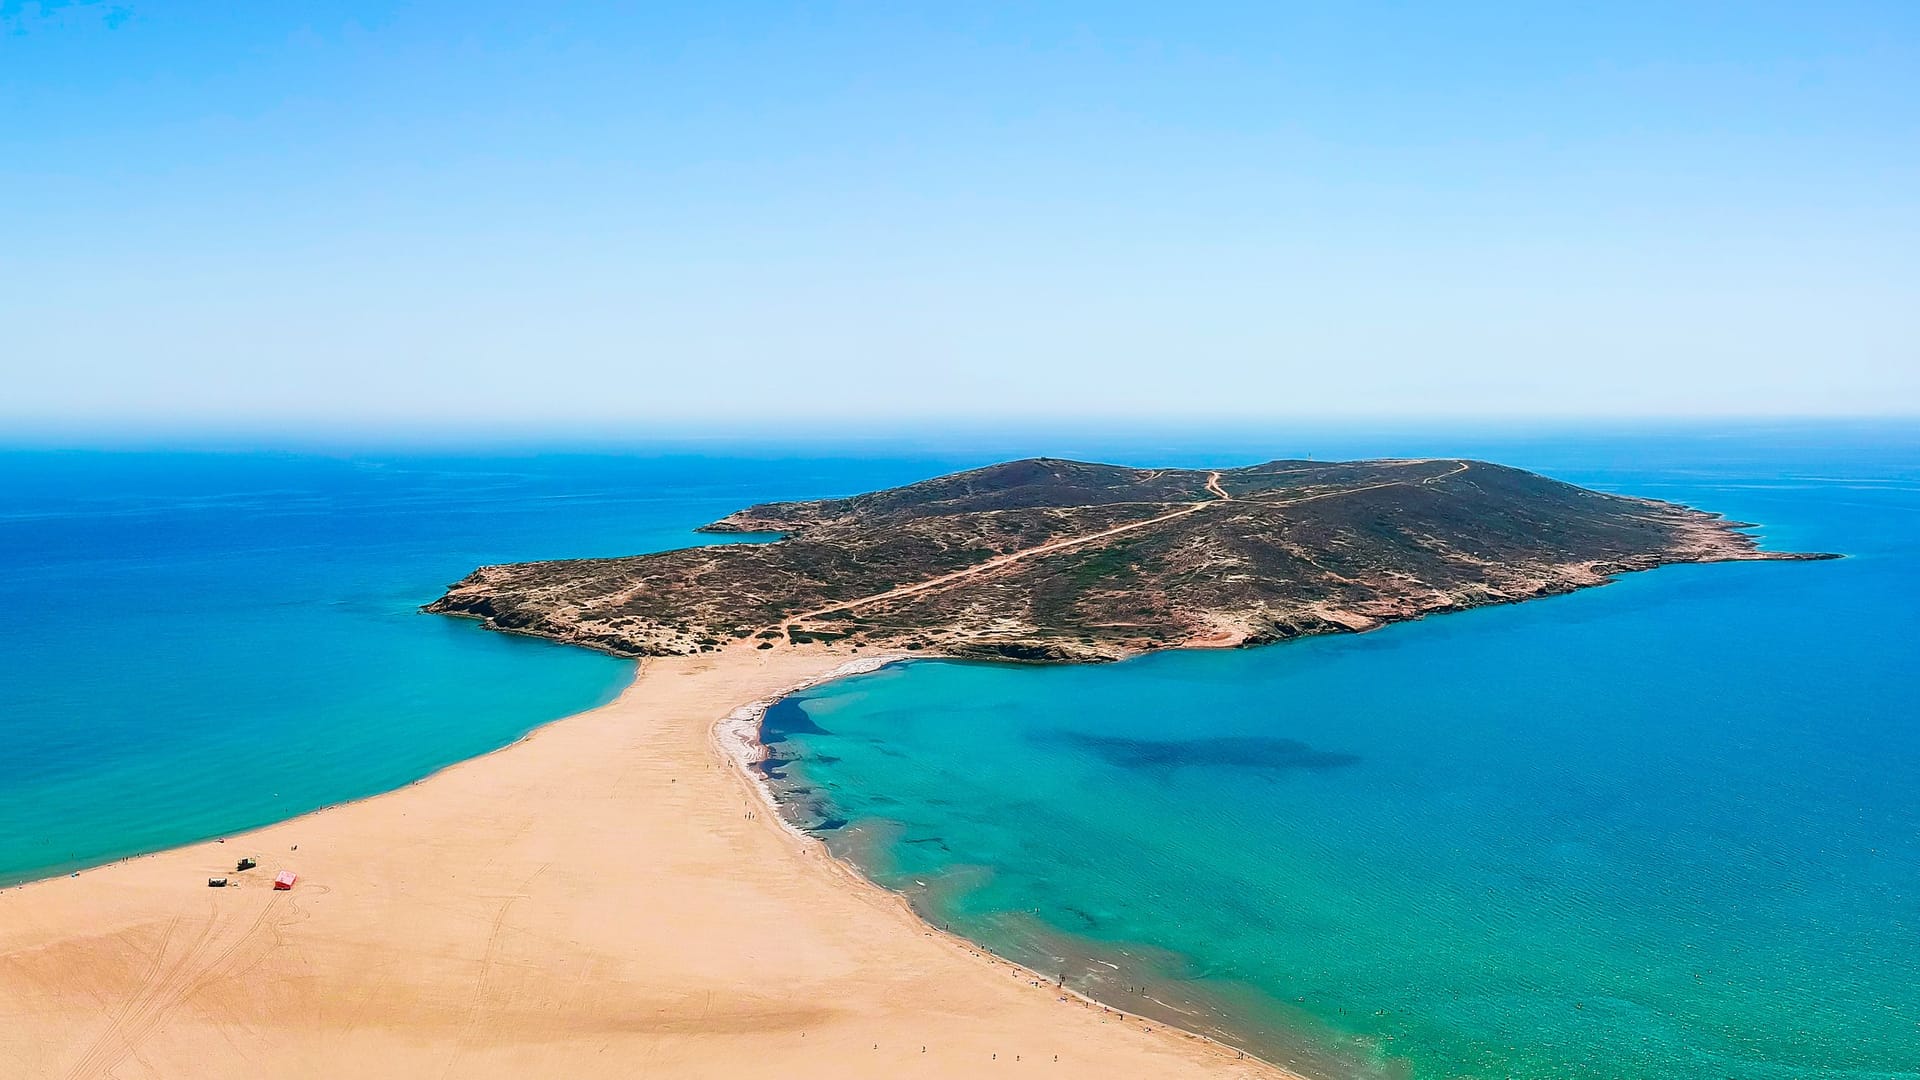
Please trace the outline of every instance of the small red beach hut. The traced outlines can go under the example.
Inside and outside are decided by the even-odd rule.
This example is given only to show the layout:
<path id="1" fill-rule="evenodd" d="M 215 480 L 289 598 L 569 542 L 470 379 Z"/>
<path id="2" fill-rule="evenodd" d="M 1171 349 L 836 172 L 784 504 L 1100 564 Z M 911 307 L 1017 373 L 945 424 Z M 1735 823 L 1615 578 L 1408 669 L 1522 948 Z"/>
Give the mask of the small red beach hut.
<path id="1" fill-rule="evenodd" d="M 293 886 L 297 879 L 297 875 L 289 870 L 282 870 L 274 877 L 273 886 L 274 890 L 290 890 Z"/>

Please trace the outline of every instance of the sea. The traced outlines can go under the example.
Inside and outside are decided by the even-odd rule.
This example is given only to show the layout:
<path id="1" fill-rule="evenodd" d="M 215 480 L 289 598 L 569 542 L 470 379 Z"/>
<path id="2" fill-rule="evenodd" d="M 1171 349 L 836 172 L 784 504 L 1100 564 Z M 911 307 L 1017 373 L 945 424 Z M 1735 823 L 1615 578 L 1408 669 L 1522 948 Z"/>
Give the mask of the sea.
<path id="1" fill-rule="evenodd" d="M 1768 549 L 1841 552 L 1844 560 L 1667 567 L 1576 594 L 1254 649 L 1158 654 L 1107 666 L 1047 667 L 916 660 L 791 696 L 768 712 L 769 766 L 789 817 L 938 924 L 1108 1004 L 1202 1031 L 1325 1079 L 1914 1080 L 1920 1065 L 1920 423 L 1747 423 L 1709 425 L 1437 428 L 1274 425 L 1226 430 L 987 430 L 943 436 L 768 438 L 509 448 L 12 448 L 0 462 L 0 885 L 246 828 L 401 785 L 611 697 L 632 677 L 631 663 L 418 613 L 444 586 L 484 562 L 635 553 L 717 540 L 690 530 L 752 501 L 853 493 L 1030 452 L 1148 465 L 1227 466 L 1280 457 L 1474 455 L 1605 490 L 1682 501 L 1749 522 Z"/>

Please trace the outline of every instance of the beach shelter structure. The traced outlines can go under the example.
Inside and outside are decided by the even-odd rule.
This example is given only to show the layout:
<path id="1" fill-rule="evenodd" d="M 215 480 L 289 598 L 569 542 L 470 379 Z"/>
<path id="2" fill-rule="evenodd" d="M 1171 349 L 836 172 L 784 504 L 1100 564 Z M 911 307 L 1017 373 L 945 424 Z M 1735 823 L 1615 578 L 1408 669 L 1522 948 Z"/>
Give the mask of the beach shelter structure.
<path id="1" fill-rule="evenodd" d="M 281 870 L 274 878 L 273 886 L 274 890 L 290 890 L 297 879 L 297 875 L 289 870 Z"/>

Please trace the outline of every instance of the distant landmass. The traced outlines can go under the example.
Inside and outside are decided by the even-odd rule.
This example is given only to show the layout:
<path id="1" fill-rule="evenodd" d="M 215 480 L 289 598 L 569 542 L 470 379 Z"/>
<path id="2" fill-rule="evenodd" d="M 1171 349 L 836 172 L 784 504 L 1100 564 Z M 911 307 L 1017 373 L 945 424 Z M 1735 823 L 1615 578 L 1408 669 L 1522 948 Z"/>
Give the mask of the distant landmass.
<path id="1" fill-rule="evenodd" d="M 1604 583 L 1616 575 L 1673 563 L 1836 557 L 1761 551 L 1744 524 L 1679 504 L 1596 492 L 1515 468 L 1471 460 L 1276 461 L 1229 470 L 1144 469 L 1035 457 L 852 497 L 755 505 L 704 527 L 709 533 L 785 533 L 776 542 L 700 547 L 629 557 L 482 566 L 425 609 L 479 619 L 493 629 L 535 635 L 630 656 L 690 654 L 750 642 L 764 649 L 815 642 L 1032 661 L 1096 661 L 1162 648 L 1248 645 L 1325 632 L 1364 630 L 1422 615 L 1557 594 Z"/>

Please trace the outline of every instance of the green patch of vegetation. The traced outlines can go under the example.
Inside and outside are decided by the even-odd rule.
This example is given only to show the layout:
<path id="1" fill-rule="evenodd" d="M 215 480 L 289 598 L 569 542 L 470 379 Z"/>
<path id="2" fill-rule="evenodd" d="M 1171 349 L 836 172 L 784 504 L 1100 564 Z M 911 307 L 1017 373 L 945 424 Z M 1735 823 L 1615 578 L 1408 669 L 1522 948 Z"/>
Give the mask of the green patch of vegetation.
<path id="1" fill-rule="evenodd" d="M 1130 564 L 1129 551 L 1138 541 L 1126 540 L 1115 543 L 1091 553 L 1070 568 L 1069 576 L 1074 587 L 1083 588 L 1124 573 Z"/>

